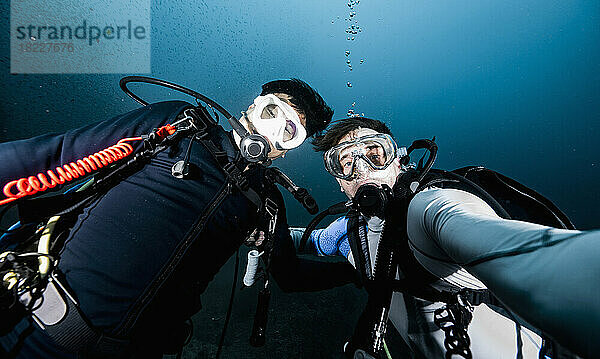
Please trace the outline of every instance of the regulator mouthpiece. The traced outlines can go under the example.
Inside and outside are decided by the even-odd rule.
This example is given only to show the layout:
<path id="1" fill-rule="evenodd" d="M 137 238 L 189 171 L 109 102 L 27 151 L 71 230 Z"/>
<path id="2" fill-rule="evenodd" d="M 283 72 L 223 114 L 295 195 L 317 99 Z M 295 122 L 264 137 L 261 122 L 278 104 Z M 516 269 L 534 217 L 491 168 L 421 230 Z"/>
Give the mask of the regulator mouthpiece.
<path id="1" fill-rule="evenodd" d="M 354 204 L 361 213 L 367 216 L 375 216 L 383 218 L 386 206 L 393 194 L 393 193 L 390 187 L 384 184 L 381 187 L 373 184 L 366 184 L 359 187 L 353 200 Z"/>

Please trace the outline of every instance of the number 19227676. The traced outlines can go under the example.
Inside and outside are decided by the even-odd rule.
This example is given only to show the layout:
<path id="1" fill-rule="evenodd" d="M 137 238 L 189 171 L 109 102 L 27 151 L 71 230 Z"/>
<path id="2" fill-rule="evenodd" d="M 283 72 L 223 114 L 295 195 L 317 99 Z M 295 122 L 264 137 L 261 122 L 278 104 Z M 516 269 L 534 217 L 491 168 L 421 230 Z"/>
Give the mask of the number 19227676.
<path id="1" fill-rule="evenodd" d="M 51 52 L 74 52 L 74 47 L 73 43 L 44 42 L 35 42 L 33 43 L 19 44 L 20 51 L 27 52 L 39 52 L 41 53 L 46 52 L 50 53 Z"/>

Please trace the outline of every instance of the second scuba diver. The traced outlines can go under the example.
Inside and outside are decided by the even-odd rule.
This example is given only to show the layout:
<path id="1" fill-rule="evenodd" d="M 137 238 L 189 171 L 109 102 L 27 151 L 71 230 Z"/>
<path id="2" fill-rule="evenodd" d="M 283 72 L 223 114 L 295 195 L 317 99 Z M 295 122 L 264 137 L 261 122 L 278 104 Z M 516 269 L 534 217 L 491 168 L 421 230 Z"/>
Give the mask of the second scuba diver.
<path id="1" fill-rule="evenodd" d="M 201 308 L 200 296 L 214 276 L 253 230 L 271 228 L 273 237 L 289 236 L 282 196 L 272 181 L 265 177 L 265 167 L 260 165 L 280 157 L 326 127 L 334 113 L 317 92 L 302 80 L 274 80 L 263 85 L 262 91 L 239 122 L 231 116 L 229 120 L 235 130 L 233 136 L 215 122 L 206 108 L 179 101 L 153 103 L 110 120 L 66 132 L 0 144 L 0 178 L 10 201 L 19 205 L 21 221 L 2 238 L 0 262 L 2 272 L 0 356 L 14 358 L 75 358 L 80 356 L 104 358 L 118 357 L 155 358 L 179 351 L 189 333 L 185 322 Z M 68 176 L 104 166 L 93 181 L 63 196 L 26 200 L 26 195 L 41 191 L 43 186 L 60 188 Z M 34 249 L 25 254 L 15 249 L 26 245 L 41 231 L 52 233 L 50 253 Z M 126 141 L 141 140 L 137 155 L 116 168 L 107 164 L 127 151 Z M 64 217 L 57 222 L 51 222 L 37 230 L 37 222 L 51 215 Z M 47 172 L 49 178 L 41 179 L 49 167 L 58 167 L 55 173 Z M 75 159 L 96 152 L 80 162 Z M 141 82 L 160 83 L 155 78 Z M 117 145 L 101 150 L 122 138 Z"/>
<path id="2" fill-rule="evenodd" d="M 479 167 L 470 167 L 454 172 L 430 170 L 438 147 L 430 140 L 415 141 L 408 149 L 398 148 L 389 129 L 380 121 L 363 118 L 352 118 L 338 121 L 313 142 L 316 150 L 324 152 L 325 167 L 351 201 L 336 212 L 349 211 L 326 228 L 304 233 L 304 243 L 299 239 L 304 229 L 292 229 L 294 242 L 277 242 L 272 273 L 285 291 L 313 290 L 309 283 L 316 281 L 329 283 L 331 287 L 355 281 L 357 277 L 335 278 L 326 271 L 310 270 L 311 259 L 296 256 L 296 252 L 323 255 L 342 255 L 356 268 L 361 283 L 369 293 L 369 299 L 351 340 L 344 348 L 348 357 L 377 357 L 383 353 L 383 338 L 388 317 L 412 350 L 411 357 L 438 358 L 453 354 L 475 358 L 526 357 L 572 358 L 578 355 L 591 358 L 600 350 L 596 338 L 600 333 L 600 262 L 596 258 L 600 248 L 600 231 L 576 231 L 566 216 L 539 194 L 495 172 Z M 428 148 L 430 153 L 427 164 L 409 165 L 407 155 L 417 148 Z M 507 330 L 517 334 L 506 336 Z"/>

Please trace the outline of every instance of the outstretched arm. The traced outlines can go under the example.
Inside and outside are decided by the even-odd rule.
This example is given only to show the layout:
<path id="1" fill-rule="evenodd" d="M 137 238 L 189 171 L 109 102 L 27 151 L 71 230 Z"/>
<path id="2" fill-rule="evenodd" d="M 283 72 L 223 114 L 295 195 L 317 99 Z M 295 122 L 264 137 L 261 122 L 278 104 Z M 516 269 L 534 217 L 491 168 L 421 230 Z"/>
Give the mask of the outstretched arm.
<path id="1" fill-rule="evenodd" d="M 460 265 L 484 283 L 508 308 L 567 348 L 584 357 L 594 357 L 600 350 L 600 343 L 596 339 L 600 334 L 600 262 L 597 257 L 600 252 L 600 231 L 581 231 L 558 229 L 520 221 L 502 219 L 480 198 L 464 191 L 449 189 L 433 189 L 418 193 L 410 203 L 408 215 L 408 233 L 415 256 L 427 269 L 436 268 Z"/>

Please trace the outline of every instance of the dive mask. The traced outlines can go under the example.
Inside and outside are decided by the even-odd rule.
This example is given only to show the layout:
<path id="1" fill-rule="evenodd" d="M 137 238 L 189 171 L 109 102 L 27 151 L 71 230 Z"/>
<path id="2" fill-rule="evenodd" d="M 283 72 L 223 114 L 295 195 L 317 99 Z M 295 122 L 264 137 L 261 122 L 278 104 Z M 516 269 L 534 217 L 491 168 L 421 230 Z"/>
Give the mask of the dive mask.
<path id="1" fill-rule="evenodd" d="M 260 135 L 266 137 L 273 145 L 277 150 L 287 150 L 295 148 L 301 145 L 306 138 L 306 131 L 297 113 L 289 104 L 272 94 L 262 96 L 258 96 L 254 101 L 254 107 L 248 111 L 246 115 L 248 119 Z"/>
<path id="2" fill-rule="evenodd" d="M 353 178 L 358 159 L 362 159 L 368 166 L 374 170 L 383 170 L 389 167 L 389 166 L 400 153 L 400 156 L 406 155 L 406 149 L 402 146 L 399 150 L 397 145 L 390 135 L 380 133 L 361 137 L 354 140 L 341 143 L 328 150 L 324 155 L 324 159 L 326 170 L 335 177 L 345 180 L 349 180 Z"/>

